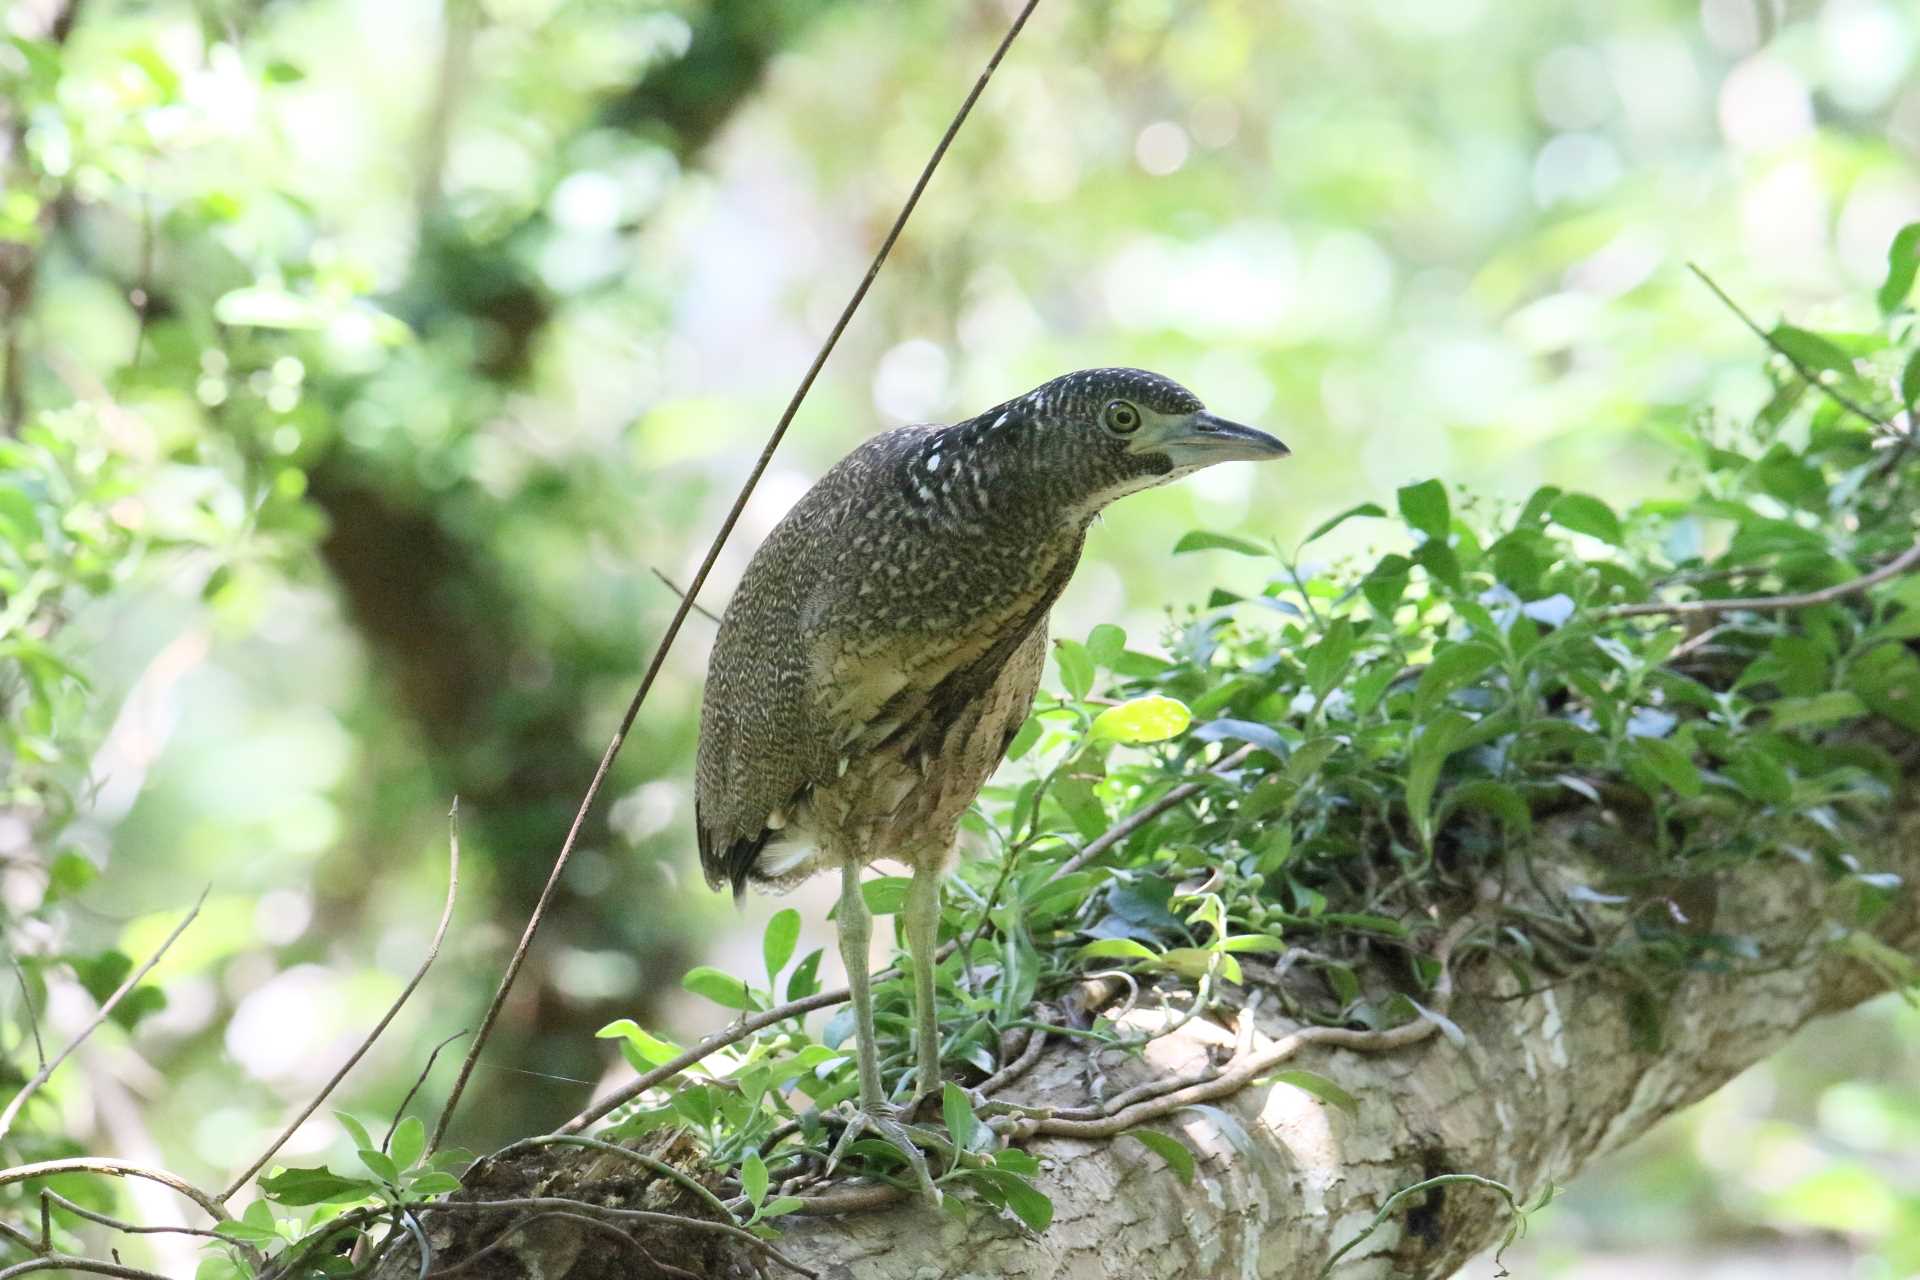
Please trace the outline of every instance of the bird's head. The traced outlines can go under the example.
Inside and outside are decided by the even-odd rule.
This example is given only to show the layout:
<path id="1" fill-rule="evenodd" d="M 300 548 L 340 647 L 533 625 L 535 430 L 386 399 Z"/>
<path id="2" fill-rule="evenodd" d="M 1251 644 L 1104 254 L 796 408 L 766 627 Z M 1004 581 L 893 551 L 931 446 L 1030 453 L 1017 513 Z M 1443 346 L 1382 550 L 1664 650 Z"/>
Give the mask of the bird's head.
<path id="1" fill-rule="evenodd" d="M 1028 474 L 1046 483 L 1063 505 L 1087 516 L 1121 496 L 1183 477 L 1219 462 L 1272 460 L 1289 456 L 1288 446 L 1269 434 L 1211 414 L 1197 396 L 1170 379 L 1138 368 L 1102 368 L 1062 375 L 974 420 L 988 447 L 1022 456 Z"/>

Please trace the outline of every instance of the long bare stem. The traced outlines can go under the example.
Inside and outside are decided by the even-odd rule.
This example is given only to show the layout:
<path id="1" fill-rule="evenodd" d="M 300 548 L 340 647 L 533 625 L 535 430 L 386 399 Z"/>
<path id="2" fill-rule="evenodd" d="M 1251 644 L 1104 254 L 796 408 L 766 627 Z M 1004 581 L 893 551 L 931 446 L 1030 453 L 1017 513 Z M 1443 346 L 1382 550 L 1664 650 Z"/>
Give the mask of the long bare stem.
<path id="1" fill-rule="evenodd" d="M 432 1135 L 429 1152 L 437 1149 L 456 1110 L 464 1089 L 526 956 L 577 841 L 587 815 L 669 652 L 748 500 L 825 363 L 859 307 L 958 132 L 1039 0 L 1027 0 L 950 122 L 874 256 L 870 266 L 822 344 L 766 442 L 672 616 L 635 693 L 590 782 L 546 882 L 487 1009 Z"/>
<path id="2" fill-rule="evenodd" d="M 457 797 L 449 812 L 449 864 L 448 883 L 441 916 L 425 956 L 411 978 L 380 1020 L 309 1102 L 283 1129 L 267 1149 L 220 1194 L 219 1199 L 223 1204 L 246 1185 L 332 1092 L 377 1040 L 408 1000 L 436 959 L 450 922 L 457 896 L 460 858 Z"/>
<path id="3" fill-rule="evenodd" d="M 122 1000 L 136 988 L 198 915 L 209 890 L 203 890 L 199 899 L 146 962 L 134 971 L 102 1002 L 93 1019 L 28 1081 L 0 1112 L 0 1139 L 6 1135 L 18 1114 L 28 1100 L 50 1077 L 55 1070 L 100 1026 L 105 1022 Z"/>

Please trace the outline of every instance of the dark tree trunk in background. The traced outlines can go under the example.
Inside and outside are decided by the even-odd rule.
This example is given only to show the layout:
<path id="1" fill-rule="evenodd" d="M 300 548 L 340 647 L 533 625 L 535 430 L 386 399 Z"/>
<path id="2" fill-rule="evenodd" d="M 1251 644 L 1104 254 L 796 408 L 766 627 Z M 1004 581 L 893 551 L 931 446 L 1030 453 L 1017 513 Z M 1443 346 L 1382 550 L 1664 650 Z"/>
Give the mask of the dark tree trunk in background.
<path id="1" fill-rule="evenodd" d="M 485 911 L 515 933 L 530 911 L 597 760 L 600 747 L 582 742 L 581 725 L 605 722 L 607 708 L 586 702 L 605 693 L 558 668 L 530 682 L 527 666 L 551 667 L 555 659 L 485 544 L 468 531 L 489 526 L 471 508 L 488 500 L 467 480 L 454 490 L 428 490 L 341 440 L 309 466 L 309 494 L 331 523 L 320 549 L 368 654 L 376 681 L 418 731 L 442 791 L 459 795 L 473 853 L 496 861 L 497 899 Z M 689 14 L 693 41 L 683 57 L 664 63 L 604 107 L 602 123 L 655 138 L 691 161 L 756 89 L 768 59 L 830 5 L 823 0 L 768 6 L 761 0 L 718 0 Z M 591 1079 L 601 1063 L 591 1032 L 614 1015 L 648 1016 L 645 991 L 612 1007 L 580 1007 L 554 997 L 548 977 L 553 943 L 636 952 L 643 973 L 677 972 L 687 961 L 673 927 L 656 922 L 643 931 L 618 929 L 619 895 L 585 901 L 562 894 L 487 1050 L 490 1062 Z M 461 324 L 490 335 L 480 371 L 503 397 L 523 378 L 556 302 L 509 252 L 519 232 L 475 245 L 453 221 L 425 209 L 414 281 L 396 299 L 412 325 L 428 337 L 440 326 Z M 527 1088 L 527 1078 L 481 1074 L 470 1089 L 462 1137 L 475 1142 L 539 1128 L 575 1109 L 574 1089 Z M 656 636 L 644 633 L 636 617 L 630 655 L 635 680 Z M 605 802 L 586 833 L 587 844 L 606 844 Z"/>

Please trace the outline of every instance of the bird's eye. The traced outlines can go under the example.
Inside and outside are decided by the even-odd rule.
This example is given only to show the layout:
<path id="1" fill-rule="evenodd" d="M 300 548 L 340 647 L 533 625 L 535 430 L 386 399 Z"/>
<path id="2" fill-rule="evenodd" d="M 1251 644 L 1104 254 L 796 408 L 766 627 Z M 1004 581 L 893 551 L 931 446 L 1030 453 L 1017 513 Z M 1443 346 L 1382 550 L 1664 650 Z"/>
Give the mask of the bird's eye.
<path id="1" fill-rule="evenodd" d="M 1131 434 L 1140 427 L 1141 419 L 1140 414 L 1136 407 L 1124 400 L 1116 400 L 1109 403 L 1103 411 L 1103 423 L 1108 430 L 1116 434 L 1123 435 Z"/>

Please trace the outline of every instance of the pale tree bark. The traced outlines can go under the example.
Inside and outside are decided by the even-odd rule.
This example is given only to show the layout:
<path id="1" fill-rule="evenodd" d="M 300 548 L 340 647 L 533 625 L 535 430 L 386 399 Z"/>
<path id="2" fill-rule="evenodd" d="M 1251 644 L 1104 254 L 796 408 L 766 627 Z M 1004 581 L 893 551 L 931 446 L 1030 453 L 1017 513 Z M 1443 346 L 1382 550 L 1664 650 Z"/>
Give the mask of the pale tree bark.
<path id="1" fill-rule="evenodd" d="M 1653 1048 L 1618 970 L 1580 972 L 1527 996 L 1509 967 L 1464 948 L 1450 1013 L 1465 1042 L 1434 1033 L 1409 1046 L 1365 1052 L 1309 1044 L 1283 1064 L 1327 1076 L 1359 1100 L 1353 1116 L 1289 1084 L 1263 1079 L 1215 1102 L 1245 1134 L 1229 1135 L 1206 1110 L 1182 1109 L 1154 1123 L 1200 1153 L 1197 1175 L 1188 1186 L 1138 1141 L 1036 1136 L 1027 1148 L 1051 1163 L 1041 1182 L 1056 1207 L 1053 1225 L 1040 1236 L 980 1210 L 957 1216 L 913 1204 L 835 1216 L 787 1218 L 780 1250 L 830 1280 L 984 1280 L 988 1277 L 1081 1280 L 1313 1280 L 1334 1250 L 1362 1232 L 1394 1191 L 1441 1173 L 1471 1173 L 1502 1181 L 1527 1202 L 1767 1056 L 1809 1020 L 1848 1008 L 1886 989 L 1885 979 L 1844 947 L 1858 894 L 1817 869 L 1779 856 L 1638 895 L 1686 927 L 1754 940 L 1761 953 L 1732 972 L 1669 973 L 1661 1041 Z M 1152 1078 L 1182 1078 L 1271 1047 L 1293 1024 L 1261 1016 L 1240 1027 L 1229 1009 L 1221 1020 L 1195 1019 L 1133 1058 L 1110 1052 L 1091 1059 L 1083 1041 L 1054 1041 L 1010 1097 L 1038 1106 L 1081 1107 Z M 1442 1280 L 1503 1235 L 1510 1219 L 1504 1200 L 1483 1188 L 1454 1184 L 1410 1198 L 1334 1271 L 1337 1280 Z M 495 1250 L 488 1275 L 540 1275 L 550 1280 L 667 1275 L 583 1227 L 562 1220 Z M 1595 882 L 1595 857 L 1615 866 L 1634 856 L 1635 835 L 1612 821 L 1590 816 L 1561 819 L 1550 847 L 1585 852 L 1559 864 L 1567 881 Z M 1860 843 L 1861 862 L 1912 878 L 1920 873 L 1920 795 L 1908 788 L 1897 819 Z M 1905 954 L 1920 952 L 1920 907 L 1908 888 L 1864 932 Z M 703 1248 L 701 1257 L 657 1255 L 699 1277 L 755 1274 L 749 1254 L 721 1256 Z M 432 1232 L 448 1263 L 489 1239 L 445 1217 Z M 763 1275 L 795 1274 L 762 1257 Z M 579 1151 L 574 1167 L 607 1157 Z M 419 1260 L 396 1255 L 394 1275 Z"/>

